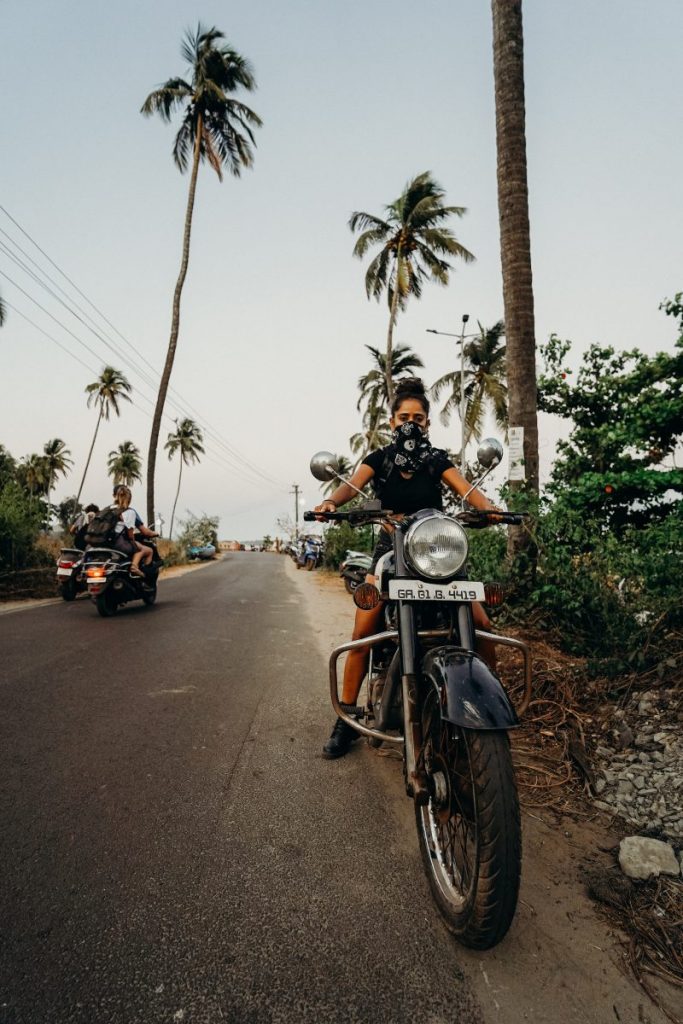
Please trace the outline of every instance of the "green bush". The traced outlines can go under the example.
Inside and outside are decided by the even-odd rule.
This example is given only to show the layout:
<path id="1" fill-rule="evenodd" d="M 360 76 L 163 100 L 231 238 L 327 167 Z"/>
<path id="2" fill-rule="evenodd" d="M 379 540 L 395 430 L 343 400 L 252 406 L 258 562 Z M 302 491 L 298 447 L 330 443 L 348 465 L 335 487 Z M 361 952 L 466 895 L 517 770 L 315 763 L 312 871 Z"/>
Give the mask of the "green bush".
<path id="1" fill-rule="evenodd" d="M 328 528 L 325 535 L 324 565 L 329 568 L 338 569 L 345 556 L 348 549 L 371 553 L 373 547 L 372 532 L 371 527 L 367 526 L 361 528 L 353 527 L 346 522 L 342 522 Z"/>
<path id="2" fill-rule="evenodd" d="M 41 525 L 45 519 L 47 506 L 42 500 L 30 497 L 17 481 L 9 480 L 0 492 L 0 568 L 11 569 L 27 568 L 41 562 L 35 546 Z"/>

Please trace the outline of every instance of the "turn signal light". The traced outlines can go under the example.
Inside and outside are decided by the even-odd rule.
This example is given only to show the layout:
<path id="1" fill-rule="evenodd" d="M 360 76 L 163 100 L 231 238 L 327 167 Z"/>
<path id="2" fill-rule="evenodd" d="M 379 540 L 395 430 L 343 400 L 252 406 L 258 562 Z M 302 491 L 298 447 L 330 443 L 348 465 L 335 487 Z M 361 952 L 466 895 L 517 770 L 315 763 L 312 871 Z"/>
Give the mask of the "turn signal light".
<path id="1" fill-rule="evenodd" d="M 105 569 L 102 567 L 93 567 L 86 570 L 86 574 L 88 578 L 103 578 L 105 575 Z"/>
<path id="2" fill-rule="evenodd" d="M 365 582 L 359 585 L 354 592 L 353 597 L 354 602 L 359 609 L 366 610 L 371 610 L 377 607 L 380 602 L 380 592 L 374 584 Z"/>
<path id="3" fill-rule="evenodd" d="M 484 584 L 485 596 L 485 603 L 490 606 L 495 607 L 502 605 L 505 596 L 503 586 L 498 583 L 492 582 Z"/>

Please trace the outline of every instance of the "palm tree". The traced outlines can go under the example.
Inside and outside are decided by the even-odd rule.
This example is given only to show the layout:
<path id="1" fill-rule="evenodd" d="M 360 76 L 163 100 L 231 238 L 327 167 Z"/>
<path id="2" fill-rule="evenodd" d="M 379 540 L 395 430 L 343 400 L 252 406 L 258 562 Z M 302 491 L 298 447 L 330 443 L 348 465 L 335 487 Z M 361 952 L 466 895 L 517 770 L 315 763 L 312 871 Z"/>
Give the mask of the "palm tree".
<path id="1" fill-rule="evenodd" d="M 34 453 L 21 458 L 17 470 L 17 480 L 29 493 L 29 503 L 32 508 L 34 495 L 46 494 L 49 482 L 49 472 L 45 456 Z"/>
<path id="2" fill-rule="evenodd" d="M 354 212 L 349 221 L 350 230 L 361 231 L 354 248 L 354 255 L 361 259 L 371 246 L 380 245 L 380 250 L 372 260 L 366 272 L 365 283 L 367 296 L 379 300 L 386 290 L 390 313 L 387 337 L 385 373 L 388 402 L 393 402 L 392 361 L 393 332 L 399 310 L 404 310 L 410 295 L 420 299 L 424 282 L 430 279 L 444 286 L 448 284 L 450 265 L 444 256 L 458 257 L 469 263 L 475 257 L 458 242 L 445 223 L 453 216 L 462 216 L 466 211 L 464 207 L 444 206 L 445 192 L 433 179 L 428 171 L 408 182 L 400 197 L 386 207 L 386 220 L 364 212 Z"/>
<path id="3" fill-rule="evenodd" d="M 335 456 L 337 463 L 339 476 L 347 478 L 352 475 L 353 467 L 349 459 L 342 455 Z M 331 495 L 339 485 L 339 479 L 335 478 L 325 483 L 322 489 L 324 495 Z"/>
<path id="4" fill-rule="evenodd" d="M 165 446 L 169 460 L 178 452 L 180 457 L 178 484 L 172 512 L 169 539 L 172 539 L 174 517 L 181 484 L 182 470 L 183 466 L 199 461 L 199 455 L 204 454 L 203 437 L 200 427 L 192 419 L 186 418 L 179 423 L 176 419 L 176 433 L 169 433 Z"/>
<path id="5" fill-rule="evenodd" d="M 175 109 L 184 108 L 183 118 L 175 140 L 173 155 L 177 167 L 183 174 L 192 161 L 184 229 L 181 264 L 173 299 L 170 339 L 152 423 L 147 468 L 147 516 L 150 523 L 154 518 L 154 480 L 157 448 L 162 416 L 175 355 L 179 331 L 181 295 L 188 267 L 191 228 L 199 163 L 207 160 L 221 181 L 223 167 L 236 177 L 253 164 L 254 128 L 263 123 L 254 111 L 230 95 L 241 88 L 251 92 L 255 87 L 255 78 L 250 63 L 229 45 L 217 46 L 224 34 L 215 28 L 205 30 L 200 23 L 195 33 L 187 33 L 180 52 L 189 67 L 189 81 L 182 78 L 172 78 L 148 96 L 140 111 L 147 116 L 157 113 L 168 123 Z"/>
<path id="6" fill-rule="evenodd" d="M 507 380 L 509 395 L 509 426 L 524 428 L 524 459 L 527 488 L 538 494 L 538 442 L 534 307 L 530 247 L 526 150 L 522 8 L 521 0 L 492 0 L 494 81 L 495 89 L 498 198 L 507 354 Z M 511 554 L 524 543 L 524 533 L 517 527 L 511 530 Z"/>
<path id="7" fill-rule="evenodd" d="M 65 442 L 57 437 L 47 442 L 44 446 L 44 459 L 48 477 L 46 494 L 49 507 L 51 491 L 58 475 L 66 476 L 73 465 L 73 461 L 70 457 L 72 453 L 67 448 Z"/>
<path id="8" fill-rule="evenodd" d="M 505 345 L 502 341 L 505 333 L 503 321 L 499 321 L 487 330 L 479 323 L 479 334 L 466 343 L 464 348 L 465 366 L 465 411 L 464 436 L 462 449 L 465 450 L 471 437 L 480 440 L 486 406 L 491 406 L 498 427 L 507 435 L 507 401 Z M 448 424 L 453 411 L 460 411 L 461 393 L 461 371 L 457 370 L 446 374 L 437 380 L 431 389 L 434 400 L 438 401 L 443 391 L 451 390 L 440 416 L 444 425 Z"/>
<path id="9" fill-rule="evenodd" d="M 139 449 L 130 441 L 125 441 L 108 454 L 108 473 L 113 479 L 115 485 L 121 483 L 130 487 L 135 481 L 141 481 L 141 458 Z"/>
<path id="10" fill-rule="evenodd" d="M 131 401 L 129 396 L 132 389 L 131 385 L 121 372 L 110 366 L 105 366 L 100 376 L 97 380 L 86 386 L 85 390 L 88 395 L 87 404 L 89 409 L 93 403 L 98 409 L 98 416 L 95 431 L 76 499 L 79 503 L 102 417 L 109 420 L 112 409 L 118 417 L 120 415 L 119 402 L 122 400 Z"/>
<path id="11" fill-rule="evenodd" d="M 387 443 L 390 430 L 388 421 L 389 417 L 386 365 L 386 355 L 373 346 L 365 345 L 373 357 L 375 366 L 359 379 L 358 384 L 360 394 L 357 404 L 359 412 L 364 402 L 363 421 L 363 431 L 353 435 L 350 441 L 352 452 L 362 458 L 370 451 Z M 400 344 L 392 349 L 390 378 L 394 381 L 403 376 L 412 376 L 413 371 L 423 367 L 422 359 L 406 345 Z"/>

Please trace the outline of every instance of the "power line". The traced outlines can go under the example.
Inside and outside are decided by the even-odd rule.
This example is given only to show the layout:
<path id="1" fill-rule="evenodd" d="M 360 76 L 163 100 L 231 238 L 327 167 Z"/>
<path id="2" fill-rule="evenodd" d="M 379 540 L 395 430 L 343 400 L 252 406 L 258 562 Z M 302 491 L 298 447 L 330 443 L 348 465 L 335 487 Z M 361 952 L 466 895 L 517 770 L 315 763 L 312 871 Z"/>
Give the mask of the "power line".
<path id="1" fill-rule="evenodd" d="M 5 304 L 25 320 L 32 326 L 95 376 L 99 373 L 72 352 L 56 338 L 37 324 L 13 304 L 5 299 Z M 248 475 L 248 471 L 230 461 L 220 450 L 214 452 L 210 449 L 207 456 L 213 463 L 234 473 L 242 475 L 247 482 L 261 486 L 265 485 L 264 481 L 256 477 Z M 99 362 L 100 358 L 98 354 L 79 338 L 23 289 L 12 278 L 0 269 L 1 274 L 78 342 Z M 130 403 L 143 414 L 152 419 L 153 414 L 140 407 L 133 399 Z M 155 404 L 140 392 L 138 398 L 145 402 L 153 409 Z M 167 413 L 163 413 L 164 417 L 173 427 L 177 422 Z"/>
<path id="2" fill-rule="evenodd" d="M 134 353 L 155 375 L 152 381 L 135 365 L 134 370 L 149 387 L 156 389 L 157 372 L 141 352 L 121 333 L 92 301 L 43 249 L 1 203 L 0 209 L 18 229 L 70 285 L 96 312 Z M 264 472 L 225 440 L 191 404 L 184 399 L 176 389 L 169 388 L 170 392 L 199 419 L 207 436 L 213 439 L 227 454 L 266 482 L 279 488 L 285 488 L 282 483 Z M 103 343 L 120 358 L 126 361 L 125 357 L 109 338 L 108 340 L 81 317 L 42 281 L 36 277 L 34 272 L 8 250 L 4 243 L 0 242 L 7 255 L 48 292 Z M 74 306 L 93 323 L 92 319 L 47 273 L 4 229 L 0 229 L 14 247 L 24 255 Z M 179 410 L 176 401 L 171 403 Z"/>

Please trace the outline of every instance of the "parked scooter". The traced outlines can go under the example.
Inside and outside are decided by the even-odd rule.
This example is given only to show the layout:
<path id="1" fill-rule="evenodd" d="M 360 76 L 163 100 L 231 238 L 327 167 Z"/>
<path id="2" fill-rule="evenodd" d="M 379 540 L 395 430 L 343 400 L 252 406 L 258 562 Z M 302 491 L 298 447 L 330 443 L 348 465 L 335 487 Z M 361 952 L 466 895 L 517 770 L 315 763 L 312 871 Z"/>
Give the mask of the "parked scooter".
<path id="1" fill-rule="evenodd" d="M 103 617 L 110 617 L 117 613 L 118 608 L 133 600 L 142 600 L 144 604 L 151 606 L 156 602 L 158 574 L 163 562 L 159 556 L 153 540 L 146 540 L 147 544 L 153 548 L 154 556 L 150 566 L 141 566 L 144 577 L 130 575 L 131 561 L 129 556 L 113 549 L 103 547 L 88 549 L 84 556 L 84 569 L 89 594 L 95 601 L 98 613 Z"/>
<path id="2" fill-rule="evenodd" d="M 87 588 L 83 564 L 83 552 L 78 549 L 62 548 L 57 563 L 56 581 L 60 595 L 66 601 L 73 601 L 78 593 L 85 592 Z"/>
<path id="3" fill-rule="evenodd" d="M 321 543 L 315 538 L 311 537 L 307 537 L 302 539 L 296 561 L 297 569 L 304 568 L 310 571 L 316 568 L 322 560 L 322 548 Z"/>
<path id="4" fill-rule="evenodd" d="M 353 594 L 358 586 L 365 582 L 366 577 L 370 570 L 372 562 L 370 554 L 347 550 L 346 557 L 344 561 L 340 564 L 340 575 L 344 581 L 345 587 L 350 594 Z"/>

